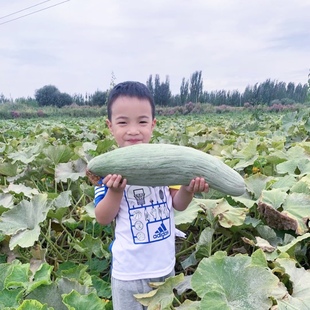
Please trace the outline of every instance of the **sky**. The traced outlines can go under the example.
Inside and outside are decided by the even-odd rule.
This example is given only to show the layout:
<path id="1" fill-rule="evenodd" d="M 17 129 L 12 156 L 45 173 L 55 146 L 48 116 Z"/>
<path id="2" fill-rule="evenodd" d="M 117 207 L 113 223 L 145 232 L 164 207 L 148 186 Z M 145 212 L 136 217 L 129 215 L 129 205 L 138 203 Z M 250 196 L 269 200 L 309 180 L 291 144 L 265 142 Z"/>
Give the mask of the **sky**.
<path id="1" fill-rule="evenodd" d="M 0 6 L 0 92 L 7 98 L 34 97 L 35 91 L 46 85 L 54 85 L 62 92 L 70 94 L 91 94 L 98 90 L 104 91 L 110 88 L 111 81 L 117 83 L 127 80 L 135 80 L 145 83 L 149 76 L 158 74 L 162 83 L 168 75 L 172 94 L 179 94 L 182 79 L 188 80 L 195 71 L 202 71 L 204 91 L 225 90 L 236 90 L 243 92 L 247 86 L 252 86 L 270 79 L 281 82 L 307 83 L 310 66 L 310 0 L 304 0 L 125 0 L 48 0 L 1 0 Z"/>

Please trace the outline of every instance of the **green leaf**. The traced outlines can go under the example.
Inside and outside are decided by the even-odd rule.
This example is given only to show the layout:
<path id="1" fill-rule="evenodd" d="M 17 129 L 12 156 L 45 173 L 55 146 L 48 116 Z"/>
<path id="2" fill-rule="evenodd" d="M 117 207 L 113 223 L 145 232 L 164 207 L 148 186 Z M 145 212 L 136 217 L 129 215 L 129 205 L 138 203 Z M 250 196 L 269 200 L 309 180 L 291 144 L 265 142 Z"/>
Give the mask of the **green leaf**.
<path id="1" fill-rule="evenodd" d="M 24 289 L 22 288 L 17 288 L 13 289 L 8 289 L 0 290 L 0 309 L 2 309 L 5 307 L 14 307 L 14 308 L 18 307 L 23 296 Z"/>
<path id="2" fill-rule="evenodd" d="M 310 195 L 305 194 L 301 193 L 293 193 L 289 195 L 288 195 L 283 205 L 283 209 L 287 216 L 289 216 L 298 221 L 298 225 L 296 233 L 300 234 L 301 235 L 308 231 L 309 229 L 306 224 L 308 219 L 310 219 Z"/>
<path id="3" fill-rule="evenodd" d="M 15 288 L 17 287 L 21 287 L 25 288 L 28 286 L 29 276 L 30 275 L 29 264 L 14 264 L 11 269 L 9 273 L 6 277 L 4 281 L 4 287 L 7 289 Z"/>
<path id="4" fill-rule="evenodd" d="M 175 308 L 177 310 L 201 310 L 200 303 L 200 301 L 192 301 L 188 299 L 186 299 L 180 306 Z"/>
<path id="5" fill-rule="evenodd" d="M 178 225 L 183 224 L 190 223 L 197 218 L 198 212 L 203 210 L 203 205 L 208 202 L 205 200 L 194 198 L 193 199 L 190 204 L 185 210 L 181 212 L 176 210 L 174 211 L 175 217 L 175 224 Z"/>
<path id="6" fill-rule="evenodd" d="M 111 285 L 110 283 L 105 281 L 99 277 L 95 276 L 92 276 L 92 283 L 97 292 L 98 296 L 102 298 L 109 299 L 111 298 L 112 294 L 111 289 Z"/>
<path id="7" fill-rule="evenodd" d="M 16 175 L 18 166 L 17 164 L 7 163 L 9 162 L 2 162 L 4 163 L 0 163 L 0 175 L 3 175 L 12 177 Z"/>
<path id="8" fill-rule="evenodd" d="M 35 241 L 37 241 L 40 233 L 40 229 L 39 224 L 45 220 L 48 210 L 49 206 L 47 202 L 47 194 L 40 194 L 33 197 L 31 201 L 23 200 L 18 205 L 2 214 L 0 225 L 0 230 L 11 236 L 10 245 L 11 250 L 17 245 L 24 247 L 28 247 L 33 245 Z"/>
<path id="9" fill-rule="evenodd" d="M 65 163 L 60 163 L 56 166 L 55 171 L 55 180 L 58 184 L 58 182 L 62 182 L 67 183 L 68 180 L 75 181 L 76 181 L 81 177 L 85 177 L 86 165 L 85 161 L 81 159 L 78 159 L 78 160 Z"/>
<path id="10" fill-rule="evenodd" d="M 46 263 L 43 263 L 35 273 L 33 277 L 33 279 L 29 284 L 27 291 L 28 293 L 34 290 L 38 287 L 42 285 L 49 285 L 52 283 L 51 278 L 51 274 L 53 270 L 53 266 L 50 265 Z"/>
<path id="11" fill-rule="evenodd" d="M 27 197 L 31 198 L 35 195 L 38 195 L 39 193 L 39 192 L 36 188 L 32 188 L 24 185 L 22 184 L 18 184 L 10 183 L 8 187 L 3 191 L 6 192 L 13 192 L 18 194 L 22 194 Z"/>
<path id="12" fill-rule="evenodd" d="M 111 254 L 104 250 L 104 244 L 101 239 L 101 238 L 97 237 L 93 237 L 89 234 L 85 233 L 83 240 L 81 241 L 76 240 L 73 246 L 78 251 L 86 254 L 89 258 L 90 259 L 93 253 L 96 257 L 101 258 L 106 257 L 106 258 L 110 256 L 110 255 Z"/>
<path id="13" fill-rule="evenodd" d="M 210 227 L 206 227 L 201 233 L 199 237 L 199 239 L 196 245 L 196 257 L 208 257 L 211 255 L 212 249 L 212 244 L 213 238 L 215 231 L 214 229 Z"/>
<path id="14" fill-rule="evenodd" d="M 82 294 L 88 294 L 95 291 L 90 287 L 84 286 L 80 284 L 76 281 L 65 278 L 58 278 L 58 280 L 49 285 L 42 285 L 38 287 L 27 296 L 27 298 L 32 299 L 39 301 L 43 304 L 46 304 L 55 308 L 55 310 L 69 310 L 63 303 L 62 298 L 62 294 L 68 294 L 74 290 Z"/>
<path id="15" fill-rule="evenodd" d="M 276 261 L 283 267 L 285 268 L 285 273 L 289 275 L 289 279 L 292 283 L 292 292 L 289 293 L 285 290 L 282 297 L 277 300 L 279 306 L 278 309 L 281 310 L 287 309 L 310 310 L 310 273 L 303 268 L 296 268 L 296 261 L 294 260 L 282 258 L 278 258 Z"/>
<path id="16" fill-rule="evenodd" d="M 77 281 L 81 284 L 86 285 L 91 285 L 91 277 L 87 272 L 88 266 L 86 265 L 78 264 L 80 265 L 75 265 L 75 266 L 69 269 L 61 271 L 61 276 L 62 276 L 68 279 L 72 279 Z"/>
<path id="17" fill-rule="evenodd" d="M 48 217 L 56 219 L 60 222 L 62 222 L 64 216 L 67 212 L 68 211 L 68 207 L 72 205 L 72 201 L 71 196 L 72 198 L 72 193 L 70 190 L 62 192 L 52 201 L 52 208 L 49 210 Z"/>
<path id="18" fill-rule="evenodd" d="M 60 163 L 65 163 L 69 161 L 70 160 L 74 153 L 71 149 L 71 148 L 65 145 L 59 145 L 53 146 L 55 145 L 51 145 L 46 148 L 45 148 L 43 152 L 47 158 L 49 158 L 51 161 L 55 166 Z"/>
<path id="19" fill-rule="evenodd" d="M 260 197 L 262 191 L 266 189 L 266 184 L 273 178 L 263 175 L 259 174 L 255 174 L 245 179 L 246 186 L 249 192 L 253 193 L 254 194 L 254 198 L 257 199 Z"/>
<path id="20" fill-rule="evenodd" d="M 276 169 L 279 174 L 287 174 L 285 173 L 295 176 L 302 176 L 308 174 L 310 174 L 310 160 L 306 158 L 295 158 L 282 163 L 281 163 L 276 166 Z"/>
<path id="21" fill-rule="evenodd" d="M 300 236 L 299 236 L 295 238 L 289 243 L 283 246 L 278 246 L 277 249 L 282 252 L 288 252 L 290 249 L 295 247 L 297 243 L 301 242 L 302 241 L 310 238 L 310 233 L 306 233 L 304 235 Z"/>
<path id="22" fill-rule="evenodd" d="M 67 294 L 63 294 L 63 301 L 68 308 L 70 310 L 104 310 L 106 302 L 98 297 L 96 293 L 91 293 L 87 295 L 82 295 L 75 291 L 70 292 L 72 293 Z"/>
<path id="23" fill-rule="evenodd" d="M 147 310 L 156 310 L 160 309 L 165 310 L 169 310 L 175 297 L 173 290 L 175 289 L 178 284 L 182 282 L 184 278 L 184 274 L 179 274 L 179 275 L 172 277 L 167 278 L 164 283 L 151 283 L 152 286 L 156 285 L 157 288 L 153 290 L 148 293 L 142 294 L 134 294 L 137 300 L 144 306 L 148 306 Z"/>
<path id="24" fill-rule="evenodd" d="M 244 309 L 250 310 L 265 309 L 269 309 L 272 304 L 269 298 L 271 290 L 277 287 L 279 280 L 271 271 L 261 266 L 253 265 L 250 257 L 241 255 L 237 255 L 234 257 L 227 257 L 225 252 L 217 252 L 213 257 L 202 259 L 192 277 L 192 287 L 201 299 L 201 309 Z"/>
<path id="25" fill-rule="evenodd" d="M 72 194 L 71 190 L 67 190 L 60 193 L 53 201 L 53 206 L 57 208 L 65 208 L 71 206 L 72 202 L 71 198 Z"/>
<path id="26" fill-rule="evenodd" d="M 309 195 L 310 195 L 310 174 L 307 175 L 303 177 L 291 187 L 290 191 L 293 193 L 294 192 L 299 193 L 303 193 Z"/>
<path id="27" fill-rule="evenodd" d="M 226 228 L 229 228 L 233 226 L 239 226 L 243 224 L 247 213 L 249 211 L 245 208 L 240 208 L 232 207 L 226 200 L 222 199 L 212 211 L 215 217 L 218 217 L 218 222 L 219 220 L 220 225 Z"/>
<path id="28" fill-rule="evenodd" d="M 256 138 L 250 141 L 242 148 L 243 149 L 236 154 L 235 153 L 235 158 L 240 159 L 240 160 L 234 167 L 235 170 L 243 169 L 249 166 L 254 164 L 254 163 L 257 159 L 258 158 L 257 151 L 258 140 Z"/>
<path id="29" fill-rule="evenodd" d="M 272 206 L 273 208 L 278 209 L 281 207 L 285 200 L 288 195 L 287 196 L 286 192 L 280 189 L 272 189 L 272 190 L 265 191 L 267 190 L 262 191 L 261 198 L 260 197 L 261 202 L 265 203 Z"/>
<path id="30" fill-rule="evenodd" d="M 267 268 L 268 266 L 268 264 L 266 260 L 266 256 L 263 250 L 262 249 L 258 249 L 251 255 L 252 265 L 257 266 L 264 267 L 262 268 Z"/>
<path id="31" fill-rule="evenodd" d="M 13 165 L 16 161 L 19 161 L 25 164 L 28 164 L 34 161 L 35 161 L 36 157 L 40 154 L 42 147 L 40 144 L 36 144 L 35 146 L 31 146 L 27 148 L 24 148 L 22 149 L 17 152 L 13 152 L 9 154 L 8 153 L 8 158 L 12 159 L 12 161 Z"/>
<path id="32" fill-rule="evenodd" d="M 2 213 L 2 209 L 4 210 L 9 209 L 11 209 L 14 205 L 14 199 L 13 195 L 6 193 L 0 193 L 0 206 L 1 206 L 4 208 L 0 208 L 0 214 Z"/>
<path id="33" fill-rule="evenodd" d="M 33 300 L 26 300 L 15 310 L 54 310 L 54 308 L 53 307 L 49 307 L 46 305 L 42 305 L 39 301 Z"/>
<path id="34" fill-rule="evenodd" d="M 272 188 L 275 189 L 282 189 L 283 191 L 287 191 L 291 189 L 297 181 L 295 177 L 291 175 L 286 175 L 282 177 L 278 177 L 275 182 L 272 183 Z"/>

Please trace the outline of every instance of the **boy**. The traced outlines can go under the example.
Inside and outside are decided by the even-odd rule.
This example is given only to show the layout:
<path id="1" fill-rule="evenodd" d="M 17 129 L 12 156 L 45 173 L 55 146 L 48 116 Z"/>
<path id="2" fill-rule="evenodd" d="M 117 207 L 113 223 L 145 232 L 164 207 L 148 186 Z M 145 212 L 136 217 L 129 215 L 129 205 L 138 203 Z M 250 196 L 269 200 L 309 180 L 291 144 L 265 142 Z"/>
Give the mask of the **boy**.
<path id="1" fill-rule="evenodd" d="M 112 298 L 114 310 L 139 310 L 146 309 L 134 298 L 133 294 L 146 293 L 152 290 L 147 283 L 163 281 L 168 277 L 174 275 L 175 255 L 175 229 L 173 213 L 173 208 L 180 211 L 185 210 L 196 192 L 206 192 L 210 189 L 204 179 L 198 177 L 192 180 L 188 186 L 181 186 L 179 190 L 162 187 L 128 186 L 126 180 L 120 175 L 106 175 L 102 181 L 103 186 L 95 186 L 95 213 L 97 221 L 104 226 L 116 219 L 115 238 L 112 247 Z M 119 147 L 123 147 L 140 143 L 149 143 L 156 123 L 154 102 L 151 93 L 144 84 L 129 81 L 118 84 L 111 90 L 107 104 L 108 114 L 107 124 Z"/>

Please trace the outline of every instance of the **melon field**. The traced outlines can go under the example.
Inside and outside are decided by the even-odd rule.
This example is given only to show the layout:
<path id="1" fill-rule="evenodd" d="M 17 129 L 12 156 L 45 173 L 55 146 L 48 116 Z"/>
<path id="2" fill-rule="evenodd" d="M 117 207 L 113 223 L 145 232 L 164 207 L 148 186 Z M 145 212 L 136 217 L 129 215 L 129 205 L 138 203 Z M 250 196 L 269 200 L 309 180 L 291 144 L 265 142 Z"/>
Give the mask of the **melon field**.
<path id="1" fill-rule="evenodd" d="M 251 112 L 159 117 L 152 139 L 152 143 L 165 143 L 189 146 L 207 153 L 218 158 L 235 170 L 243 177 L 246 185 L 246 194 L 236 197 L 227 195 L 215 190 L 196 196 L 186 211 L 174 213 L 177 227 L 186 234 L 186 238 L 176 237 L 176 275 L 167 279 L 165 283 L 152 283 L 154 289 L 151 293 L 136 296 L 140 302 L 151 310 L 183 309 L 234 310 L 306 310 L 310 308 L 310 109 L 304 109 L 297 112 L 275 113 L 259 113 Z M 110 282 L 110 270 L 111 254 L 108 247 L 113 239 L 113 226 L 102 226 L 96 223 L 93 204 L 94 192 L 93 186 L 85 175 L 86 164 L 95 156 L 115 149 L 116 145 L 105 124 L 104 118 L 66 118 L 1 120 L 0 148 L 0 310 L 91 310 L 112 309 Z"/>

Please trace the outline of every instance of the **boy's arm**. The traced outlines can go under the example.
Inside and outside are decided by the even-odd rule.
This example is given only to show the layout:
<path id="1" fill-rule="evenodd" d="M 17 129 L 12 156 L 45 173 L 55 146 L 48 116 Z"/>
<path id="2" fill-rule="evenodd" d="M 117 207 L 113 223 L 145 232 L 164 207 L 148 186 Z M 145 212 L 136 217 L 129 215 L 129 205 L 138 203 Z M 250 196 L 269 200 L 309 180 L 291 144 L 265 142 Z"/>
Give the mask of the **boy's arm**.
<path id="1" fill-rule="evenodd" d="M 103 179 L 102 183 L 106 185 L 109 188 L 105 196 L 97 205 L 95 209 L 95 214 L 97 222 L 103 225 L 106 225 L 112 222 L 118 213 L 119 212 L 121 200 L 123 196 L 123 192 L 127 183 L 126 179 L 122 179 L 121 175 L 108 175 Z"/>
<path id="2" fill-rule="evenodd" d="M 200 178 L 198 177 L 194 179 L 193 179 L 188 186 L 186 186 L 182 185 L 179 190 L 171 189 L 172 200 L 173 206 L 176 210 L 181 211 L 185 210 L 190 203 L 193 198 L 194 194 L 200 192 L 207 192 L 209 191 L 209 187 L 204 178 Z"/>

